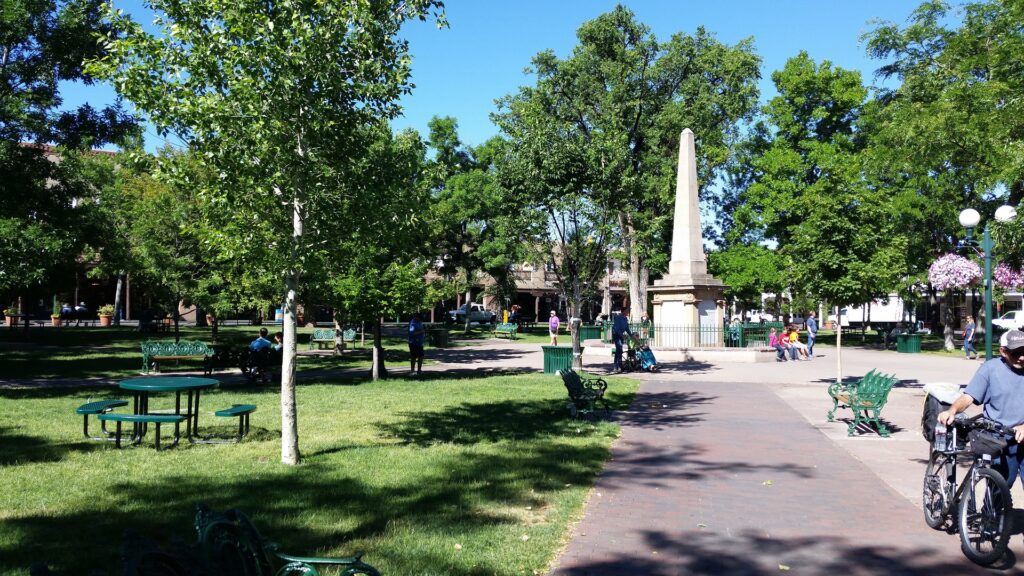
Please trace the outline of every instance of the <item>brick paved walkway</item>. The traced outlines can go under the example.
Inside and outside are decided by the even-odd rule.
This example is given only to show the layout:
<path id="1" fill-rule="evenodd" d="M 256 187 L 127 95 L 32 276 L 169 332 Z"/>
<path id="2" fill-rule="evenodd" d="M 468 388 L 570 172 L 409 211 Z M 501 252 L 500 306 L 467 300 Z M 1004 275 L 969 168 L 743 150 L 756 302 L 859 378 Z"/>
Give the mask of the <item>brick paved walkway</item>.
<path id="1" fill-rule="evenodd" d="M 730 575 L 803 574 L 901 574 L 926 575 L 990 573 L 973 565 L 960 554 L 958 537 L 927 529 L 918 508 L 884 484 L 865 465 L 834 444 L 764 385 L 655 381 L 645 381 L 631 411 L 621 414 L 622 436 L 613 447 L 612 458 L 598 480 L 584 516 L 553 572 L 556 576 L 726 574 Z M 1010 545 L 1020 551 L 1020 536 L 1015 536 Z"/>

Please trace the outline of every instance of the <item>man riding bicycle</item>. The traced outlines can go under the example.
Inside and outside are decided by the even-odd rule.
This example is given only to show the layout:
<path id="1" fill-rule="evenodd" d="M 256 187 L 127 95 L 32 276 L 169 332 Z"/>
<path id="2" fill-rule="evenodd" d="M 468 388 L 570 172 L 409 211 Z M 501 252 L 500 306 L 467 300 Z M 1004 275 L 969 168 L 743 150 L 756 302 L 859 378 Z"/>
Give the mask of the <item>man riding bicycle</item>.
<path id="1" fill-rule="evenodd" d="M 1000 340 L 1000 357 L 987 361 L 979 368 L 962 395 L 946 410 L 938 414 L 937 419 L 940 424 L 949 425 L 953 424 L 955 416 L 973 404 L 984 404 L 984 415 L 1008 428 L 1012 428 L 1017 443 L 1024 442 L 1024 331 L 1012 330 L 1003 334 Z M 1011 487 L 1018 475 L 1024 476 L 1024 450 L 1019 450 L 1019 444 L 1011 444 L 1004 453 L 1007 484 Z"/>

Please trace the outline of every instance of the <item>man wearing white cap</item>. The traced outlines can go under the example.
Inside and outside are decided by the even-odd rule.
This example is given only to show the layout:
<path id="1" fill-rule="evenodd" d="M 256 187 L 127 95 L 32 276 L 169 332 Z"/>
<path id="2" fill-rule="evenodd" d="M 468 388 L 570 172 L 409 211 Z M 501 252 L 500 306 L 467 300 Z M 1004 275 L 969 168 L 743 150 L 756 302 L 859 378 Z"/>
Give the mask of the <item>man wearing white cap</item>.
<path id="1" fill-rule="evenodd" d="M 1000 337 L 1000 356 L 982 364 L 960 397 L 945 411 L 940 413 L 937 418 L 940 424 L 951 425 L 956 414 L 975 404 L 984 404 L 984 415 L 1013 430 L 1018 443 L 1024 441 L 1024 331 L 1010 330 Z M 1018 455 L 1019 445 L 1013 444 L 1006 451 L 1007 473 L 1007 482 L 1011 486 L 1018 475 L 1024 462 L 1024 450 Z"/>

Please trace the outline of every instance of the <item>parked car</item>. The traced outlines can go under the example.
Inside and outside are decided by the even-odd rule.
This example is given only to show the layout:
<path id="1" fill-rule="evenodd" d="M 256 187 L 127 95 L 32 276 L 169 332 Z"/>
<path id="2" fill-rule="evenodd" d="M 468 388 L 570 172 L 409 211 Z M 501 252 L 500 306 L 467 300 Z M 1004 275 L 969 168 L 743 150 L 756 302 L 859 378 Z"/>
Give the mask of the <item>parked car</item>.
<path id="1" fill-rule="evenodd" d="M 469 303 L 469 321 L 483 324 L 494 324 L 496 316 L 494 312 L 484 308 L 482 304 L 476 303 Z M 466 310 L 467 306 L 465 304 L 457 309 L 449 311 L 448 314 L 455 323 L 466 323 Z"/>
<path id="2" fill-rule="evenodd" d="M 1000 329 L 1005 330 L 1017 329 L 1024 325 L 1024 311 L 1018 310 L 1007 312 L 998 318 L 992 320 L 992 325 Z"/>

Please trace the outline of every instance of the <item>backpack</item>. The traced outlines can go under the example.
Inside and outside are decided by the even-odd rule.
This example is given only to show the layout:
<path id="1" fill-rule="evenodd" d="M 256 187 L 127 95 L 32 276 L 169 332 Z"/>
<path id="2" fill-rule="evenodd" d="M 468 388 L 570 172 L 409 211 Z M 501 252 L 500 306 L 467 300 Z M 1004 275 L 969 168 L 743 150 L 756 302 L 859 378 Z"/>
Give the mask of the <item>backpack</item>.
<path id="1" fill-rule="evenodd" d="M 921 422 L 922 433 L 924 438 L 929 442 L 934 442 L 935 429 L 937 425 L 937 418 L 938 414 L 948 409 L 952 405 L 947 403 L 942 402 L 932 395 L 927 394 L 925 399 Z"/>

